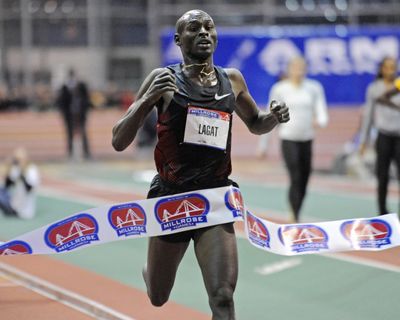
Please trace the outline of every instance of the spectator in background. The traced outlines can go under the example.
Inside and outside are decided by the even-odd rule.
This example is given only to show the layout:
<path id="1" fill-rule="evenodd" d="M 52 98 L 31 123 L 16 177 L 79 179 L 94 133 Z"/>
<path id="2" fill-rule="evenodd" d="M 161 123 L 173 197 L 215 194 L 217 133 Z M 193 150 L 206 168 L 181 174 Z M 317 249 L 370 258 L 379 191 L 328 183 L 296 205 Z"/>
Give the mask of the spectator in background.
<path id="1" fill-rule="evenodd" d="M 377 129 L 378 133 L 375 146 L 376 150 L 376 168 L 378 209 L 380 214 L 385 214 L 389 213 L 386 203 L 387 193 L 390 175 L 389 176 L 391 162 L 394 161 L 397 167 L 398 179 L 400 183 L 400 96 L 398 90 L 396 95 L 395 79 L 397 72 L 397 63 L 395 59 L 387 57 L 380 64 L 376 79 L 368 86 L 367 91 L 360 136 L 360 154 L 364 154 L 365 149 L 369 139 L 369 135 L 372 124 Z"/>
<path id="2" fill-rule="evenodd" d="M 74 71 L 70 69 L 69 74 L 68 81 L 62 85 L 57 95 L 56 104 L 60 109 L 65 125 L 67 137 L 67 149 L 69 158 L 74 158 L 74 135 L 79 134 L 81 138 L 82 143 L 83 157 L 86 159 L 90 159 L 91 155 L 90 151 L 86 125 L 88 112 L 91 106 L 89 94 L 87 86 L 84 82 L 77 80 Z"/>
<path id="3" fill-rule="evenodd" d="M 301 57 L 297 57 L 289 62 L 287 73 L 287 78 L 278 82 L 271 88 L 269 100 L 285 101 L 290 106 L 291 118 L 289 122 L 279 125 L 279 136 L 281 140 L 281 150 L 288 172 L 290 179 L 290 185 L 288 195 L 289 202 L 294 222 L 299 222 L 299 216 L 300 212 L 306 192 L 308 182 L 312 169 L 312 147 L 314 136 L 314 129 L 315 125 L 325 127 L 328 123 L 328 114 L 325 96 L 323 88 L 317 81 L 306 78 L 306 65 L 305 60 Z"/>
<path id="4" fill-rule="evenodd" d="M 37 167 L 29 161 L 26 151 L 22 148 L 17 148 L 14 153 L 6 171 L 4 186 L 1 192 L 0 207 L 6 215 L 15 215 L 23 219 L 32 219 L 36 213 L 36 190 L 40 182 L 40 176 Z"/>

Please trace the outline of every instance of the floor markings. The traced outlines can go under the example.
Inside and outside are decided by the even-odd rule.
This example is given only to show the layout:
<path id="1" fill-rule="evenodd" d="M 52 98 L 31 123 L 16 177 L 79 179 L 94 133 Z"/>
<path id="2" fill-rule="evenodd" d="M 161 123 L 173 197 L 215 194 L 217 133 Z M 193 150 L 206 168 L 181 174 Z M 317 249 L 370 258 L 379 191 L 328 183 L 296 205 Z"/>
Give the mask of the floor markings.
<path id="1" fill-rule="evenodd" d="M 350 263 L 361 265 L 365 266 L 393 272 L 400 273 L 400 267 L 395 265 L 378 261 L 366 258 L 360 257 L 352 256 L 348 254 L 340 253 L 334 253 L 330 254 L 322 254 L 321 256 L 328 258 L 344 261 Z"/>
<path id="2" fill-rule="evenodd" d="M 255 267 L 255 272 L 260 275 L 265 276 L 280 272 L 286 270 L 293 268 L 302 264 L 302 260 L 299 258 L 291 258 L 283 260 L 274 263 L 268 264 L 266 264 L 260 267 Z"/>
<path id="3" fill-rule="evenodd" d="M 50 299 L 57 301 L 74 309 L 100 320 L 134 320 L 133 318 L 119 312 L 100 303 L 49 282 L 29 274 L 10 265 L 0 262 L 0 276 L 9 278 L 13 282 L 18 285 L 22 286 Z"/>

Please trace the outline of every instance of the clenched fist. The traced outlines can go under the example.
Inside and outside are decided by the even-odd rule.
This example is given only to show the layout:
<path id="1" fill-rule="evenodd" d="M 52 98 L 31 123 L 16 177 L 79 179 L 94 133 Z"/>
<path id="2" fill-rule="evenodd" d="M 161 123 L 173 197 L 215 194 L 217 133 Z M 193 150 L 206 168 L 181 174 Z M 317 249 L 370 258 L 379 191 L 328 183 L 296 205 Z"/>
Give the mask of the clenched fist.
<path id="1" fill-rule="evenodd" d="M 270 105 L 270 108 L 271 112 L 275 117 L 279 123 L 285 123 L 289 121 L 290 119 L 289 110 L 285 103 L 283 102 L 278 102 L 274 100 L 273 100 Z"/>

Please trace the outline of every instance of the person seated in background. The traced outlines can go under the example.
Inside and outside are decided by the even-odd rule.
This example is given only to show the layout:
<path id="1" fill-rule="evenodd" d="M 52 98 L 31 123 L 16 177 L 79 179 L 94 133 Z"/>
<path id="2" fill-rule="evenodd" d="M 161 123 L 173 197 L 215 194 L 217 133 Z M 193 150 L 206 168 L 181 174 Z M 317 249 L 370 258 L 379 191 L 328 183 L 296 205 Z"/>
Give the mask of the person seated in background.
<path id="1" fill-rule="evenodd" d="M 36 213 L 36 191 L 40 181 L 40 176 L 37 167 L 29 159 L 26 150 L 22 148 L 15 149 L 15 151 L 7 168 L 5 179 L 4 186 L 1 192 L 0 209 L 7 215 L 15 215 L 20 218 L 25 219 L 32 219 Z"/>

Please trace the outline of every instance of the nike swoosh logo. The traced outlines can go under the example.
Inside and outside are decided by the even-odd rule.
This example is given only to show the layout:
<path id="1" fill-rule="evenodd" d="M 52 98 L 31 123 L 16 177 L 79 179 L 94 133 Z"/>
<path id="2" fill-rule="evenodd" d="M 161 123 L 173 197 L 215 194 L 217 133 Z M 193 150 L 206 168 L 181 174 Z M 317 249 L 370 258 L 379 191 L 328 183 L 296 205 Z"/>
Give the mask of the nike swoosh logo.
<path id="1" fill-rule="evenodd" d="M 230 93 L 222 95 L 221 96 L 216 93 L 215 96 L 215 100 L 221 100 L 226 97 L 232 94 Z"/>
<path id="2" fill-rule="evenodd" d="M 179 92 L 175 92 L 182 96 L 189 97 L 188 95 L 181 91 L 177 91 Z"/>

